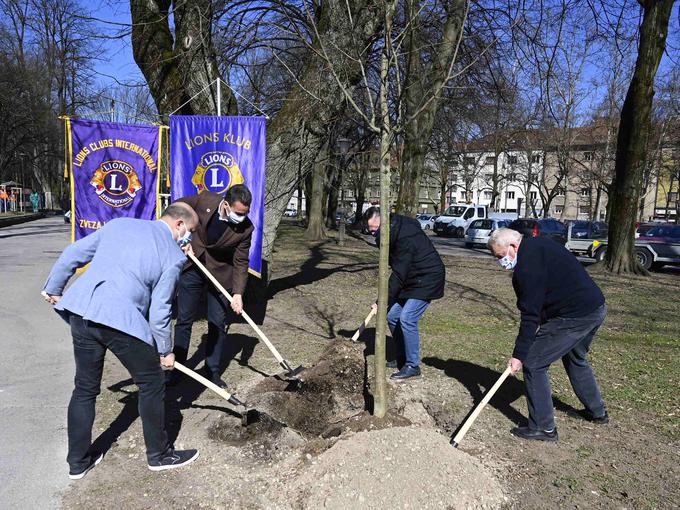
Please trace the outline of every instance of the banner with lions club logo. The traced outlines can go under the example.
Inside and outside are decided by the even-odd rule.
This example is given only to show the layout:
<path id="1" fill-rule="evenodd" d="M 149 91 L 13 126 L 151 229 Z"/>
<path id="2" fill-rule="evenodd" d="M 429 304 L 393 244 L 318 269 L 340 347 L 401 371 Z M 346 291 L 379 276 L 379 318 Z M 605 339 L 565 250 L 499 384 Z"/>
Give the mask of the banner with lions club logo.
<path id="1" fill-rule="evenodd" d="M 66 136 L 71 184 L 72 240 L 78 240 L 97 230 L 113 218 L 130 217 L 144 219 L 155 219 L 157 212 L 161 138 L 161 127 L 126 124 L 75 119 L 66 119 Z"/>
<path id="2" fill-rule="evenodd" d="M 172 201 L 185 196 L 195 195 L 207 190 L 223 195 L 232 185 L 245 184 L 251 191 L 253 199 L 248 217 L 254 225 L 254 229 L 250 251 L 250 272 L 260 277 L 261 269 L 265 176 L 265 118 L 259 117 L 175 116 L 170 116 L 171 197 Z"/>

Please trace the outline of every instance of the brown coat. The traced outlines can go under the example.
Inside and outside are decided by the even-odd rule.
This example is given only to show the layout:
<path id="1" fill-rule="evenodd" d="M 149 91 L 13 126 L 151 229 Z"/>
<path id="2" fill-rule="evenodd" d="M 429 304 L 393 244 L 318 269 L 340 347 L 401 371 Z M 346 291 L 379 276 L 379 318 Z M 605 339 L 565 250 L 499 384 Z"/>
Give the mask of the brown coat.
<path id="1" fill-rule="evenodd" d="M 180 198 L 178 201 L 185 202 L 194 209 L 198 216 L 199 223 L 192 236 L 192 247 L 196 257 L 204 263 L 207 268 L 223 286 L 234 294 L 243 294 L 246 287 L 249 263 L 249 252 L 254 226 L 248 218 L 238 225 L 230 223 L 219 241 L 212 245 L 207 245 L 207 226 L 210 219 L 218 208 L 223 199 L 221 195 L 207 191 L 197 195 Z M 188 262 L 184 269 L 186 270 L 193 266 L 193 262 Z"/>

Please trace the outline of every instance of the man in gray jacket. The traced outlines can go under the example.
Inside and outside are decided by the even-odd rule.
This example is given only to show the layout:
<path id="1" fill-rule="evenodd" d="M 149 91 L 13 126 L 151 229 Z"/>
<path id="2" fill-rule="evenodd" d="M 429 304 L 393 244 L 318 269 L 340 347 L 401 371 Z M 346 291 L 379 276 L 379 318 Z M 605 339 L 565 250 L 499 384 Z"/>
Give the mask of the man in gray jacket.
<path id="1" fill-rule="evenodd" d="M 176 451 L 169 442 L 165 428 L 163 369 L 171 369 L 174 365 L 171 334 L 171 306 L 179 276 L 186 259 L 180 246 L 189 241 L 198 220 L 195 212 L 185 204 L 173 204 L 167 208 L 160 220 L 152 221 L 127 218 L 114 219 L 99 230 L 67 247 L 53 267 L 43 289 L 43 296 L 71 326 L 76 369 L 74 390 L 68 408 L 68 460 L 71 479 L 80 479 L 102 459 L 102 455 L 90 450 L 96 398 L 100 391 L 105 352 L 109 349 L 128 370 L 139 390 L 139 412 L 142 422 L 149 469 L 156 471 L 184 466 L 199 457 L 196 450 Z M 75 271 L 89 263 L 89 267 L 62 296 L 63 289 Z"/>

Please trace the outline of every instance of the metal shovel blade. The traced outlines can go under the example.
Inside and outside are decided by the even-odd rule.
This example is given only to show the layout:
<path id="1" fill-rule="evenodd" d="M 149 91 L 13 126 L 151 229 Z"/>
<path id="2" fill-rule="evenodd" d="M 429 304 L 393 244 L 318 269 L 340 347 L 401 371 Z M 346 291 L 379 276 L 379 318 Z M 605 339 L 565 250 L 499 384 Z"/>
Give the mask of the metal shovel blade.
<path id="1" fill-rule="evenodd" d="M 279 364 L 285 371 L 283 375 L 289 378 L 293 379 L 297 379 L 300 373 L 305 370 L 305 367 L 301 365 L 294 369 L 292 369 L 289 363 L 285 359 Z"/>

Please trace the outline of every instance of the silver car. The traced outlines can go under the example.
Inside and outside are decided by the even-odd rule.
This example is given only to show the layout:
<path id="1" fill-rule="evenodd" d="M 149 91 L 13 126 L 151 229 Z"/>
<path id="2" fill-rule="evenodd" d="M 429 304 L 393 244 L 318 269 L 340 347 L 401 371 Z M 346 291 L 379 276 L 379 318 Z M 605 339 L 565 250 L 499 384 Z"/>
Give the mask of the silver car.
<path id="1" fill-rule="evenodd" d="M 486 246 L 488 242 L 490 234 L 495 230 L 499 228 L 506 227 L 510 222 L 506 220 L 486 219 L 479 219 L 472 222 L 467 229 L 465 236 L 465 248 L 472 248 L 476 245 L 482 245 Z"/>
<path id="2" fill-rule="evenodd" d="M 430 230 L 434 228 L 434 221 L 436 217 L 435 215 L 425 214 L 420 214 L 415 217 L 419 222 L 423 230 Z"/>

